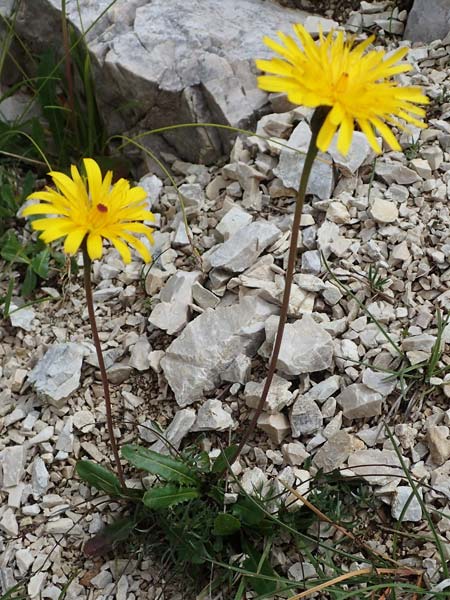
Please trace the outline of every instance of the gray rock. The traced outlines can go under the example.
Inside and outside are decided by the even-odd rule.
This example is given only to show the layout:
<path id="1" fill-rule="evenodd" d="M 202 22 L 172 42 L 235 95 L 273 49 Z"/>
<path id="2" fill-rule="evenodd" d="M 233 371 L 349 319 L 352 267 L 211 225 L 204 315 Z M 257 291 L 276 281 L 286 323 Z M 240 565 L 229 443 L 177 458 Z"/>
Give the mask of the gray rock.
<path id="1" fill-rule="evenodd" d="M 302 464 L 309 456 L 309 454 L 306 450 L 303 444 L 299 442 L 286 443 L 282 448 L 282 453 L 285 460 L 289 465 L 293 466 L 297 466 Z"/>
<path id="2" fill-rule="evenodd" d="M 323 427 L 323 416 L 317 404 L 311 399 L 300 396 L 296 401 L 292 408 L 290 415 L 290 421 L 292 432 L 292 437 L 298 437 L 302 435 L 314 433 Z"/>
<path id="3" fill-rule="evenodd" d="M 164 439 L 170 443 L 166 444 L 163 440 L 159 439 L 151 446 L 151 450 L 161 453 L 169 453 L 171 448 L 179 449 L 181 442 L 194 425 L 196 418 L 196 411 L 193 409 L 182 409 L 177 412 L 169 425 L 163 435 Z"/>
<path id="4" fill-rule="evenodd" d="M 253 218 L 251 215 L 238 206 L 233 206 L 224 216 L 218 224 L 216 228 L 224 241 L 228 239 L 244 226 L 248 225 L 252 222 Z"/>
<path id="5" fill-rule="evenodd" d="M 284 148 L 281 150 L 279 163 L 276 169 L 274 169 L 274 174 L 281 179 L 285 187 L 289 188 L 298 189 L 305 160 L 305 155 L 311 136 L 311 131 L 308 125 L 305 121 L 301 121 L 294 130 L 286 144 L 295 149 Z M 334 188 L 334 176 L 331 158 L 328 154 L 319 153 L 318 157 L 314 163 L 309 180 L 307 189 L 307 193 L 316 195 L 321 199 L 329 199 Z"/>
<path id="6" fill-rule="evenodd" d="M 340 381 L 341 379 L 339 375 L 333 375 L 314 385 L 304 394 L 304 396 L 316 401 L 320 404 L 322 404 L 340 388 Z"/>
<path id="7" fill-rule="evenodd" d="M 349 419 L 366 418 L 381 415 L 383 396 L 363 384 L 354 383 L 343 389 L 336 399 L 337 403 L 342 407 L 344 417 Z"/>
<path id="8" fill-rule="evenodd" d="M 369 368 L 366 368 L 363 373 L 362 378 L 362 383 L 374 391 L 385 396 L 389 395 L 395 388 L 397 383 L 396 378 L 387 373 L 380 371 L 375 371 Z"/>
<path id="9" fill-rule="evenodd" d="M 0 463 L 3 473 L 3 478 L 2 489 L 15 486 L 19 484 L 24 472 L 25 454 L 25 450 L 23 446 L 15 445 L 17 446 L 9 446 L 3 449 L 0 455 Z"/>
<path id="10" fill-rule="evenodd" d="M 44 462 L 41 457 L 36 457 L 33 462 L 31 475 L 31 479 L 32 491 L 34 499 L 37 500 L 47 491 L 49 484 L 49 473 Z"/>
<path id="11" fill-rule="evenodd" d="M 391 223 L 396 221 L 398 217 L 398 210 L 396 206 L 393 202 L 388 201 L 381 198 L 376 198 L 372 203 L 369 210 L 370 214 L 373 219 L 379 223 L 384 224 Z"/>
<path id="12" fill-rule="evenodd" d="M 266 413 L 273 414 L 279 412 L 285 407 L 292 403 L 293 395 L 289 390 L 292 385 L 292 383 L 275 374 L 272 381 L 263 409 Z M 244 394 L 244 398 L 247 405 L 251 408 L 257 408 L 266 381 L 266 377 L 262 382 L 248 382 L 245 387 Z"/>
<path id="13" fill-rule="evenodd" d="M 431 460 L 437 465 L 441 465 L 450 458 L 450 429 L 446 426 L 431 425 L 428 429 L 427 434 L 427 440 L 430 451 Z"/>
<path id="14" fill-rule="evenodd" d="M 286 325 L 279 356 L 277 363 L 277 368 L 288 375 L 298 375 L 302 373 L 309 373 L 324 370 L 332 366 L 333 348 L 332 337 L 309 315 L 305 314 L 302 318 L 291 324 Z M 267 332 L 269 344 L 273 342 L 275 337 L 275 332 L 271 332 Z"/>
<path id="15" fill-rule="evenodd" d="M 72 343 L 62 343 L 52 345 L 30 373 L 28 377 L 29 381 L 33 384 L 38 394 L 42 395 L 48 399 L 49 403 L 57 407 L 64 406 L 66 398 L 79 387 L 83 358 L 87 352 L 85 348 L 82 344 Z"/>
<path id="16" fill-rule="evenodd" d="M 175 395 L 177 403 L 183 407 L 203 398 L 203 393 L 216 387 L 221 382 L 221 374 L 240 353 L 252 357 L 256 352 L 264 337 L 264 323 L 268 316 L 277 312 L 277 307 L 258 298 L 243 298 L 240 303 L 227 307 L 219 307 L 214 310 L 208 309 L 193 321 L 189 323 L 179 337 L 171 343 L 161 361 L 161 365 L 167 380 Z"/>
<path id="17" fill-rule="evenodd" d="M 227 382 L 245 384 L 248 380 L 250 376 L 251 368 L 251 358 L 244 354 L 239 354 L 222 373 L 221 376 L 222 380 Z"/>
<path id="18" fill-rule="evenodd" d="M 254 263 L 258 257 L 264 250 L 281 236 L 281 231 L 272 223 L 265 221 L 257 221 L 241 228 L 225 242 L 213 248 L 208 252 L 203 255 L 204 260 L 212 267 L 226 270 L 238 273 L 243 271 Z"/>
<path id="19" fill-rule="evenodd" d="M 11 301 L 9 313 L 10 322 L 13 327 L 17 327 L 22 329 L 26 331 L 32 331 L 32 323 L 35 317 L 35 311 L 32 306 L 22 307 L 20 306 L 24 301 L 16 299 Z"/>
<path id="20" fill-rule="evenodd" d="M 307 250 L 302 254 L 301 261 L 301 266 L 302 272 L 306 274 L 319 275 L 321 271 L 321 256 L 319 250 Z"/>
<path id="21" fill-rule="evenodd" d="M 343 157 L 337 149 L 337 136 L 334 137 L 332 143 L 327 151 L 332 157 L 334 162 L 341 172 L 346 176 L 352 176 L 358 169 L 368 158 L 371 154 L 370 146 L 365 135 L 360 132 L 354 132 L 351 145 L 347 156 Z"/>
<path id="22" fill-rule="evenodd" d="M 14 512 L 11 508 L 6 508 L 2 514 L 0 522 L 0 529 L 7 535 L 12 537 L 16 537 L 18 535 L 19 529 L 17 521 Z"/>
<path id="23" fill-rule="evenodd" d="M 181 185 L 178 190 L 184 205 L 185 213 L 188 217 L 194 215 L 199 215 L 204 206 L 205 199 L 203 190 L 200 184 L 197 183 L 191 184 L 186 183 Z"/>
<path id="24" fill-rule="evenodd" d="M 150 360 L 149 355 L 152 349 L 150 344 L 147 338 L 147 336 L 143 335 L 138 340 L 132 347 L 131 350 L 129 365 L 139 371 L 144 371 L 150 369 Z"/>
<path id="25" fill-rule="evenodd" d="M 290 428 L 289 422 L 286 416 L 282 413 L 269 414 L 267 413 L 262 413 L 258 419 L 257 426 L 267 434 L 272 442 L 278 445 L 289 434 Z"/>
<path id="26" fill-rule="evenodd" d="M 353 451 L 354 452 L 358 447 L 358 441 L 351 435 L 344 431 L 338 431 L 323 445 L 315 455 L 313 461 L 314 465 L 325 472 L 329 472 L 341 467 Z"/>
<path id="27" fill-rule="evenodd" d="M 404 476 L 404 472 L 398 457 L 395 451 L 390 450 L 367 449 L 358 451 L 350 455 L 348 459 L 348 466 L 356 475 L 364 478 L 369 484 L 383 486 L 387 484 L 394 484 L 400 482 L 400 477 Z M 408 458 L 402 457 L 407 468 L 410 462 Z"/>
<path id="28" fill-rule="evenodd" d="M 422 519 L 422 510 L 421 505 L 412 488 L 408 486 L 399 486 L 395 491 L 391 507 L 391 513 L 393 518 L 397 520 L 401 519 L 402 522 L 406 521 L 413 522 L 420 522 Z M 422 496 L 420 488 L 419 487 L 418 492 Z"/>
<path id="29" fill-rule="evenodd" d="M 231 414 L 224 410 L 222 402 L 216 399 L 209 399 L 201 406 L 198 412 L 197 418 L 192 428 L 193 431 L 206 431 L 210 430 L 217 431 L 223 431 L 228 429 L 233 426 L 233 420 Z"/>
<path id="30" fill-rule="evenodd" d="M 119 0 L 99 21 L 94 22 L 110 3 L 105 0 L 94 0 L 80 3 L 69 2 L 66 9 L 70 25 L 87 32 L 85 37 L 91 56 L 100 108 L 110 133 L 123 133 L 132 128 L 141 131 L 186 122 L 217 122 L 239 127 L 248 127 L 255 114 L 267 104 L 268 95 L 256 86 L 254 58 L 273 56 L 263 43 L 261 31 L 274 38 L 278 29 L 288 32 L 292 24 L 304 20 L 306 13 L 270 2 L 255 0 L 228 0 L 225 12 L 222 0 L 192 0 L 188 6 L 181 0 Z M 19 38 L 38 52 L 51 45 L 62 49 L 61 18 L 61 2 L 57 0 L 35 0 L 20 3 L 15 23 Z M 223 154 L 223 150 L 229 146 L 230 132 L 211 128 L 191 128 L 165 132 L 155 147 L 155 135 L 142 140 L 156 148 L 175 149 L 177 155 L 194 162 L 213 162 Z M 134 102 L 129 102 L 132 89 Z M 4 6 L 0 12 L 8 13 Z"/>
<path id="31" fill-rule="evenodd" d="M 199 271 L 188 272 L 179 270 L 173 275 L 169 279 L 163 288 L 160 293 L 160 303 L 156 305 L 148 319 L 151 324 L 165 331 L 170 335 L 177 333 L 185 326 L 188 321 L 189 315 L 189 306 L 193 300 L 192 288 L 195 283 L 199 281 L 201 274 Z"/>
<path id="32" fill-rule="evenodd" d="M 204 287 L 198 282 L 195 282 L 192 288 L 192 293 L 193 299 L 198 306 L 204 309 L 211 308 L 215 308 L 220 302 L 220 298 Z"/>
<path id="33" fill-rule="evenodd" d="M 437 39 L 444 39 L 450 30 L 450 6 L 447 0 L 415 0 L 412 8 L 409 13 L 407 24 L 404 34 L 404 39 L 413 41 L 430 42 Z"/>

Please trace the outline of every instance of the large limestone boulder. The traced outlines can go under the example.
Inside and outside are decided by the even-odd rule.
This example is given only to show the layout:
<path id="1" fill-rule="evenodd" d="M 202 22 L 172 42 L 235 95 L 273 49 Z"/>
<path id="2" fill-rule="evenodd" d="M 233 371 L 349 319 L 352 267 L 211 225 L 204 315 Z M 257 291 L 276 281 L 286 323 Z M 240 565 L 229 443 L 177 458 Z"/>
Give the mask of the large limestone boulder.
<path id="1" fill-rule="evenodd" d="M 263 34 L 274 36 L 277 30 L 290 31 L 292 23 L 305 21 L 306 15 L 303 11 L 283 7 L 271 0 L 157 0 L 117 0 L 110 8 L 111 0 L 67 0 L 66 10 L 70 23 L 79 31 L 83 31 L 91 54 L 101 109 L 110 133 L 147 130 L 171 124 L 191 122 L 213 122 L 240 127 L 251 127 L 255 118 L 267 105 L 267 95 L 256 87 L 254 58 L 269 56 L 270 52 L 262 42 Z M 33 50 L 40 51 L 52 44 L 62 51 L 61 18 L 61 0 L 16 1 L 15 24 L 19 35 Z M 165 141 L 185 160 L 212 162 L 227 149 L 230 137 L 226 130 L 191 128 L 164 134 Z M 0 0 L 0 17 L 10 14 L 14 0 Z"/>
<path id="2" fill-rule="evenodd" d="M 404 34 L 404 38 L 413 41 L 430 42 L 436 39 L 443 39 L 450 31 L 450 0 L 414 0 L 413 6 L 409 14 L 406 28 Z"/>

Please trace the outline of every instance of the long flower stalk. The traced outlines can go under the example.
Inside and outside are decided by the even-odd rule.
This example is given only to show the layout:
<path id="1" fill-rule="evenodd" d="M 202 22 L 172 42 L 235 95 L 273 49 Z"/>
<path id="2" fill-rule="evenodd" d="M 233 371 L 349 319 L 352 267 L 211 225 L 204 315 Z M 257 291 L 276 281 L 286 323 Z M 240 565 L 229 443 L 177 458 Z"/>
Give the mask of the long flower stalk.
<path id="1" fill-rule="evenodd" d="M 111 400 L 108 380 L 96 321 L 94 309 L 93 297 L 91 279 L 91 259 L 87 250 L 86 240 L 82 243 L 84 278 L 84 285 L 89 318 L 94 344 L 96 351 L 104 393 L 106 412 L 106 418 L 108 434 L 119 480 L 123 489 L 126 489 L 125 481 L 114 431 Z"/>
<path id="2" fill-rule="evenodd" d="M 234 455 L 230 461 L 230 466 L 238 458 L 244 446 L 254 431 L 266 401 L 276 369 L 289 309 L 289 304 L 293 278 L 295 271 L 300 223 L 303 210 L 307 187 L 313 164 L 318 152 L 317 143 L 317 137 L 321 127 L 329 111 L 329 107 L 319 107 L 314 113 L 311 123 L 312 134 L 306 155 L 296 199 L 294 216 L 291 233 L 287 268 L 285 278 L 285 284 L 276 335 L 265 384 L 258 404 L 252 419 L 244 434 Z"/>

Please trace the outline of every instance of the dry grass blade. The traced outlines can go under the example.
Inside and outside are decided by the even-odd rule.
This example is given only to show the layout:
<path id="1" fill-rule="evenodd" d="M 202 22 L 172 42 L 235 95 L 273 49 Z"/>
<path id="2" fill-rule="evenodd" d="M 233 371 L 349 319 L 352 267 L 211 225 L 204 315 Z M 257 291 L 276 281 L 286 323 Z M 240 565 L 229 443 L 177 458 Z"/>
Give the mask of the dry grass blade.
<path id="1" fill-rule="evenodd" d="M 365 568 L 346 573 L 302 592 L 291 597 L 287 600 L 300 600 L 309 596 L 310 595 L 328 588 L 336 584 L 359 576 L 370 575 L 374 573 L 378 575 L 393 575 L 401 577 L 406 577 L 415 576 L 419 577 L 423 574 L 416 570 L 405 568 L 391 569 L 375 568 L 377 569 Z"/>

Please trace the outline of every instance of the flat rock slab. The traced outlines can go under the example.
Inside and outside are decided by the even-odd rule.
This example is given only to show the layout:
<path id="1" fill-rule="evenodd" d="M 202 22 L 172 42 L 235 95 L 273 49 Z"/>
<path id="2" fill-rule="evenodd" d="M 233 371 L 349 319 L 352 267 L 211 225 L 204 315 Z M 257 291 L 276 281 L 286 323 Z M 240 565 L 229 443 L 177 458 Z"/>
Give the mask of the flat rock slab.
<path id="1" fill-rule="evenodd" d="M 290 9 L 268 0 L 191 0 L 187 3 L 182 0 L 117 0 L 109 10 L 110 0 L 94 0 L 82 2 L 68 0 L 66 8 L 69 21 L 77 29 L 87 31 L 86 42 L 92 57 L 101 111 L 111 133 L 122 133 L 133 128 L 143 131 L 171 124 L 193 122 L 215 122 L 240 127 L 248 127 L 267 102 L 267 94 L 257 88 L 254 59 L 273 55 L 262 41 L 263 33 L 274 38 L 278 29 L 290 33 L 292 24 L 304 21 L 308 13 L 295 9 Z M 51 45 L 62 49 L 60 0 L 34 0 L 19 3 L 15 22 L 20 38 L 39 51 Z M 173 131 L 164 135 L 165 140 L 186 160 L 212 162 L 219 157 L 227 146 L 230 133 L 209 128 L 204 130 L 190 128 L 189 133 Z M 9 15 L 9 6 L 2 6 L 0 14 Z"/>
<path id="2" fill-rule="evenodd" d="M 258 298 L 244 298 L 241 302 L 228 307 L 220 307 L 216 309 L 208 309 L 187 325 L 179 337 L 170 344 L 161 362 L 161 366 L 168 382 L 174 392 L 177 403 L 183 407 L 203 398 L 204 392 L 214 389 L 221 383 L 221 375 L 240 353 L 253 357 L 264 338 L 264 323 L 269 316 L 278 312 L 277 307 Z"/>
<path id="3" fill-rule="evenodd" d="M 38 394 L 45 396 L 50 403 L 58 407 L 63 406 L 67 397 L 78 388 L 80 381 L 81 370 L 83 358 L 87 353 L 86 349 L 82 344 L 70 343 L 62 343 L 52 345 L 41 360 L 39 361 L 29 375 L 28 379 L 33 385 Z"/>

